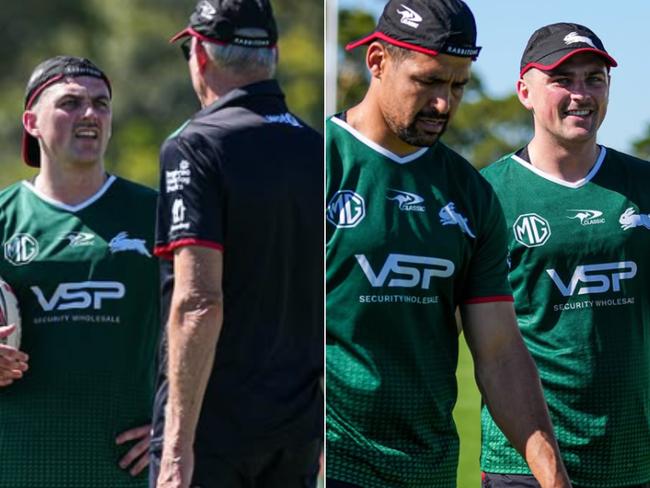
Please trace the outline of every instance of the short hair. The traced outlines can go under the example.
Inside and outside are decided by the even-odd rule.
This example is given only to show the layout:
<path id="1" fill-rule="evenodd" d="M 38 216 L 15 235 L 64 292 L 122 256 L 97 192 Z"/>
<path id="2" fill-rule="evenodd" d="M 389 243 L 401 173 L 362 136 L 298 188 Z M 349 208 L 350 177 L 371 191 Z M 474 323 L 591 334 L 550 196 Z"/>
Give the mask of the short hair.
<path id="1" fill-rule="evenodd" d="M 392 59 L 398 64 L 412 55 L 413 51 L 409 49 L 397 46 L 391 43 L 381 40 L 376 41 L 381 44 Z"/>
<path id="2" fill-rule="evenodd" d="M 210 59 L 221 68 L 232 72 L 236 74 L 244 75 L 248 74 L 270 78 L 274 77 L 277 61 L 277 51 L 275 47 L 264 47 L 260 48 L 256 47 L 246 47 L 233 44 L 221 44 L 205 42 L 203 44 Z M 268 35 L 266 31 L 256 28 L 237 29 L 236 34 L 248 37 L 267 37 Z"/>

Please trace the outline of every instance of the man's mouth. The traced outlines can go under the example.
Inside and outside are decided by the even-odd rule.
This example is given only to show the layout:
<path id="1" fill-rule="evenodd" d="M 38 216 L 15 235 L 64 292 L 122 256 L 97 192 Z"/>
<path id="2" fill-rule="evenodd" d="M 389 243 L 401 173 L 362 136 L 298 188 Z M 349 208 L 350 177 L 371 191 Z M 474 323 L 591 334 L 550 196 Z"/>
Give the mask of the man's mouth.
<path id="1" fill-rule="evenodd" d="M 83 139 L 97 139 L 99 136 L 99 129 L 95 127 L 78 127 L 74 133 L 75 137 Z"/>
<path id="2" fill-rule="evenodd" d="M 591 115 L 593 112 L 593 110 L 587 109 L 581 109 L 577 110 L 567 110 L 565 113 L 566 116 L 570 116 L 585 117 Z"/>

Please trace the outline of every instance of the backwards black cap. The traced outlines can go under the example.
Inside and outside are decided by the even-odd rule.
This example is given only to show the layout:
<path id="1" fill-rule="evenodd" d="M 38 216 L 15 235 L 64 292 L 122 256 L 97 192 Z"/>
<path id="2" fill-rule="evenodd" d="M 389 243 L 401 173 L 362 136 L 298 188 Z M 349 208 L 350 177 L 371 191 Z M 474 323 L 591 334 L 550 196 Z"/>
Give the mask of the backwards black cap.
<path id="1" fill-rule="evenodd" d="M 579 53 L 591 52 L 601 56 L 610 67 L 617 67 L 617 62 L 606 51 L 602 42 L 595 33 L 588 28 L 579 24 L 571 23 L 556 23 L 542 27 L 534 32 L 529 40 L 521 58 L 520 69 L 520 77 L 530 69 L 535 68 L 545 71 L 554 69 L 571 57 Z"/>
<path id="2" fill-rule="evenodd" d="M 430 55 L 446 54 L 455 56 L 477 58 L 481 48 L 476 45 L 477 30 L 474 17 L 468 6 L 462 0 L 390 0 L 384 9 L 374 32 L 359 40 L 348 44 L 345 50 L 349 50 L 376 40 L 381 40 L 397 46 Z"/>
<path id="3" fill-rule="evenodd" d="M 277 42 L 278 35 L 275 21 L 269 0 L 200 0 L 190 18 L 189 26 L 173 37 L 170 42 L 189 36 L 194 36 L 204 41 L 220 44 L 233 44 L 245 47 L 274 47 Z M 247 28 L 257 28 L 266 32 L 265 36 L 248 37 L 240 34 L 236 31 Z"/>
<path id="4" fill-rule="evenodd" d="M 88 59 L 79 57 L 67 56 L 56 56 L 41 63 L 35 68 L 27 84 L 25 95 L 25 110 L 30 109 L 38 98 L 46 88 L 68 77 L 81 77 L 85 76 L 99 78 L 106 83 L 109 92 L 112 96 L 111 84 L 104 72 Z M 40 150 L 38 140 L 23 129 L 22 146 L 22 157 L 26 164 L 35 167 L 40 167 Z"/>

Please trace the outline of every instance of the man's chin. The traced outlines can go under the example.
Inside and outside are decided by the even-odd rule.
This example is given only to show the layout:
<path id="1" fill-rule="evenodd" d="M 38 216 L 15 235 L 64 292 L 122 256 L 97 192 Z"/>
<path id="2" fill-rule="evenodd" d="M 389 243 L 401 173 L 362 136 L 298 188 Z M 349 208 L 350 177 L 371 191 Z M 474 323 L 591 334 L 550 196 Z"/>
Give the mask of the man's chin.
<path id="1" fill-rule="evenodd" d="M 417 134 L 400 134 L 400 139 L 410 145 L 416 147 L 428 147 L 432 146 L 439 140 L 442 135 L 444 131 L 439 133 Z"/>

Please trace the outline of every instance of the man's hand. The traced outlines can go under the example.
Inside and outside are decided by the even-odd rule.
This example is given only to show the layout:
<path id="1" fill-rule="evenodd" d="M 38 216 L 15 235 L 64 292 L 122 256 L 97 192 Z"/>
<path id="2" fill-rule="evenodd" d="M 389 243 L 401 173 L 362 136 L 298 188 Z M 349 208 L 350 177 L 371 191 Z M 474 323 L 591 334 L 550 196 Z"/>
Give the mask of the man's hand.
<path id="1" fill-rule="evenodd" d="M 193 450 L 191 446 L 177 456 L 167 454 L 164 450 L 161 460 L 160 472 L 158 478 L 156 488 L 189 488 L 193 474 L 194 462 Z"/>
<path id="2" fill-rule="evenodd" d="M 149 449 L 151 438 L 151 425 L 150 424 L 128 430 L 120 434 L 116 439 L 116 444 L 120 445 L 132 441 L 137 441 L 136 443 L 119 462 L 119 466 L 124 470 L 129 469 L 129 473 L 133 476 L 140 474 L 149 464 Z"/>
<path id="3" fill-rule="evenodd" d="M 23 374 L 28 368 L 27 362 L 29 358 L 27 354 L 12 347 L 4 344 L 0 344 L 0 387 L 4 387 L 12 384 L 14 380 L 22 378 Z M 14 332 L 16 328 L 16 324 L 0 327 L 0 339 L 4 339 Z"/>

